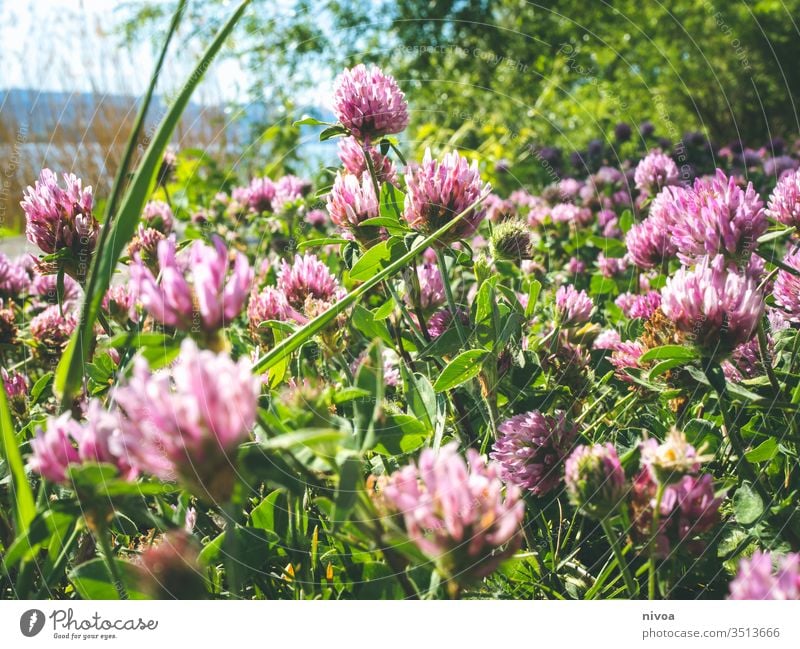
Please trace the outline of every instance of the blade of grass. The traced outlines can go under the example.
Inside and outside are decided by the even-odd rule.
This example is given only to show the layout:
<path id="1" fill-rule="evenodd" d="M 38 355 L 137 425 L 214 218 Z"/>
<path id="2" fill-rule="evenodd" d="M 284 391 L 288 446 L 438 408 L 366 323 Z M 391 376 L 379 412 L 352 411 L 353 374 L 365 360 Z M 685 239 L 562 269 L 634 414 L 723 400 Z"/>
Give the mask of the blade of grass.
<path id="1" fill-rule="evenodd" d="M 16 530 L 17 536 L 24 534 L 35 515 L 36 510 L 33 494 L 25 472 L 24 466 L 17 442 L 5 390 L 0 379 L 0 454 L 7 464 L 12 475 L 13 498 L 16 505 Z"/>
<path id="2" fill-rule="evenodd" d="M 161 72 L 172 37 L 176 31 L 186 4 L 186 0 L 181 0 L 172 20 L 148 87 L 140 106 L 119 167 L 117 171 L 105 209 L 102 228 L 96 249 L 98 251 L 102 250 L 107 239 L 122 191 L 125 179 L 129 172 L 140 133 L 150 106 L 157 82 Z M 89 278 L 87 289 L 91 293 L 92 280 L 96 277 L 93 273 Z M 97 259 L 97 254 L 92 262 Z"/>
<path id="3" fill-rule="evenodd" d="M 94 268 L 108 238 L 125 181 L 130 169 L 139 136 L 141 132 L 170 43 L 179 23 L 187 0 L 181 0 L 172 20 L 148 87 L 137 114 L 131 133 L 129 137 L 106 204 L 102 225 L 92 262 L 85 292 L 87 297 L 95 294 L 97 275 Z M 88 316 L 87 312 L 90 306 L 90 299 L 85 299 L 82 308 L 81 321 L 85 321 Z M 108 333 L 110 330 L 102 315 L 98 313 L 104 330 Z M 66 408 L 67 403 L 62 403 L 62 408 Z M 57 390 L 60 385 L 56 383 Z"/>
<path id="4" fill-rule="evenodd" d="M 108 234 L 102 248 L 97 250 L 92 267 L 89 288 L 85 297 L 80 322 L 67 347 L 56 371 L 54 388 L 61 397 L 62 409 L 68 404 L 81 380 L 93 335 L 93 328 L 99 312 L 102 299 L 109 287 L 114 269 L 124 248 L 133 236 L 145 203 L 152 190 L 165 150 L 194 90 L 243 13 L 250 0 L 244 0 L 216 36 L 189 77 L 156 131 L 128 187 L 117 214 L 109 226 Z"/>
<path id="5" fill-rule="evenodd" d="M 264 355 L 255 363 L 254 372 L 261 373 L 270 369 L 314 336 L 338 315 L 355 303 L 373 287 L 402 269 L 417 255 L 441 237 L 485 199 L 487 195 L 483 195 L 471 205 L 449 222 L 417 244 L 410 250 L 352 291 L 341 300 L 288 337 Z"/>

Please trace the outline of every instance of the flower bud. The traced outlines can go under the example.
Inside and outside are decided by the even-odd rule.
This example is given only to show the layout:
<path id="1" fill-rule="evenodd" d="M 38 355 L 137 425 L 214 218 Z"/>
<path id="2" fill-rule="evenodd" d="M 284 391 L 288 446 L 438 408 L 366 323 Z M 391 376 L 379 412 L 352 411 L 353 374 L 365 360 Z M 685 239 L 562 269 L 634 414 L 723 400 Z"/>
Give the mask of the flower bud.
<path id="1" fill-rule="evenodd" d="M 155 599 L 176 599 L 180 600 L 203 599 L 208 595 L 202 571 L 197 562 L 198 552 L 190 534 L 179 530 L 164 535 L 159 542 L 143 553 L 141 557 L 141 576 L 140 585 L 143 591 Z"/>
<path id="2" fill-rule="evenodd" d="M 514 261 L 519 261 L 525 259 L 530 259 L 532 254 L 531 233 L 527 224 L 519 220 L 507 220 L 499 224 L 494 228 L 490 242 L 492 255 L 497 259 L 506 259 Z"/>
<path id="3" fill-rule="evenodd" d="M 604 445 L 582 446 L 577 447 L 565 462 L 565 478 L 567 490 L 571 501 L 585 515 L 592 518 L 602 518 L 614 511 L 625 494 L 625 476 L 615 449 L 609 442 Z"/>

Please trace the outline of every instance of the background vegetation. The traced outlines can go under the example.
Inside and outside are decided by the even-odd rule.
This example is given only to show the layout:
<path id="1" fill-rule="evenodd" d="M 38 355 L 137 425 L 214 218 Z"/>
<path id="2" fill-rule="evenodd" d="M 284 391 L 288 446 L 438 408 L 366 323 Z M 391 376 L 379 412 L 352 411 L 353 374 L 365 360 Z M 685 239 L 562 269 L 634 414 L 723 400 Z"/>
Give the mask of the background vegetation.
<path id="1" fill-rule="evenodd" d="M 798 132 L 795 97 L 800 86 L 800 70 L 786 63 L 800 55 L 800 40 L 794 16 L 800 7 L 798 0 L 721 3 L 708 0 L 584 2 L 577 0 L 557 0 L 539 3 L 522 0 L 409 0 L 360 2 L 341 0 L 291 3 L 291 13 L 262 0 L 247 18 L 247 37 L 239 42 L 236 53 L 252 70 L 251 99 L 277 101 L 306 92 L 347 64 L 370 59 L 398 76 L 414 107 L 413 124 L 418 138 L 442 137 L 442 128 L 464 146 L 478 147 L 490 135 L 513 154 L 513 141 L 523 139 L 580 151 L 594 138 L 610 139 L 616 123 L 653 121 L 657 132 L 675 142 L 687 130 L 698 130 L 721 142 L 739 140 L 759 145 L 773 134 Z M 124 28 L 124 37 L 139 38 L 173 10 L 167 2 L 134 10 Z M 213 3 L 193 3 L 193 22 L 200 30 L 219 21 L 224 11 Z"/>

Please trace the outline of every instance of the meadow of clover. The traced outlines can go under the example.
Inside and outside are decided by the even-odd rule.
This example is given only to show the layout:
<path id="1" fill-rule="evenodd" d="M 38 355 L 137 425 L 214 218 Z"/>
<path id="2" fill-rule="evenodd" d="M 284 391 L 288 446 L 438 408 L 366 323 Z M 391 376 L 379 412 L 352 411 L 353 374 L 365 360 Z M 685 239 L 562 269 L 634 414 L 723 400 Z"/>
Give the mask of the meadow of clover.
<path id="1" fill-rule="evenodd" d="M 674 148 L 649 123 L 616 125 L 615 141 L 645 143 L 621 159 L 596 141 L 568 162 L 554 146 L 536 149 L 539 161 L 561 171 L 553 181 L 521 177 L 512 193 L 488 180 L 514 173 L 513 162 L 492 163 L 446 144 L 418 151 L 405 138 L 413 105 L 391 68 L 356 62 L 339 70 L 328 98 L 335 120 L 301 119 L 295 123 L 336 148 L 339 163 L 313 179 L 288 175 L 238 177 L 221 186 L 204 173 L 208 160 L 172 145 L 174 128 L 197 80 L 184 85 L 140 156 L 132 139 L 115 180 L 101 197 L 81 179 L 80 170 L 42 169 L 17 199 L 25 215 L 24 232 L 37 254 L 0 255 L 0 425 L 0 597 L 70 599 L 484 599 L 800 599 L 800 424 L 800 152 L 786 132 L 757 147 L 714 146 L 698 134 Z M 244 10 L 243 5 L 210 43 L 198 70 L 206 68 Z"/>

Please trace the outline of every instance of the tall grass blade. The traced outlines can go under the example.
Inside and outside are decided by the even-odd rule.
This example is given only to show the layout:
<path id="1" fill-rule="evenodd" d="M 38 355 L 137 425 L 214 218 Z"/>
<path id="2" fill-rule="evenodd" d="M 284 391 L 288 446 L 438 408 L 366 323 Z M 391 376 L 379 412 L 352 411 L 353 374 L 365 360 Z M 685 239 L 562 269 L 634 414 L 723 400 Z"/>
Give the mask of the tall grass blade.
<path id="1" fill-rule="evenodd" d="M 12 492 L 16 507 L 16 532 L 18 537 L 25 533 L 36 512 L 34 497 L 26 476 L 23 462 L 17 443 L 8 401 L 0 378 L 0 455 L 8 465 L 12 478 Z"/>
<path id="2" fill-rule="evenodd" d="M 255 373 L 262 373 L 273 367 L 319 332 L 338 315 L 355 303 L 372 288 L 382 281 L 400 271 L 415 257 L 446 233 L 485 199 L 485 194 L 449 222 L 414 246 L 411 250 L 407 252 L 351 292 L 345 297 L 281 342 L 259 359 L 255 364 L 254 369 Z"/>
<path id="3" fill-rule="evenodd" d="M 218 33 L 189 77 L 156 131 L 127 189 L 116 216 L 110 224 L 108 234 L 101 249 L 97 250 L 91 272 L 79 324 L 67 347 L 56 371 L 54 389 L 61 396 L 62 408 L 68 405 L 81 380 L 93 336 L 94 324 L 98 316 L 103 297 L 110 285 L 114 270 L 122 252 L 134 233 L 144 206 L 153 188 L 168 143 L 196 87 L 251 0 L 244 0 Z"/>

